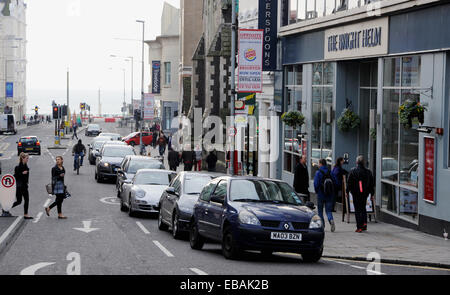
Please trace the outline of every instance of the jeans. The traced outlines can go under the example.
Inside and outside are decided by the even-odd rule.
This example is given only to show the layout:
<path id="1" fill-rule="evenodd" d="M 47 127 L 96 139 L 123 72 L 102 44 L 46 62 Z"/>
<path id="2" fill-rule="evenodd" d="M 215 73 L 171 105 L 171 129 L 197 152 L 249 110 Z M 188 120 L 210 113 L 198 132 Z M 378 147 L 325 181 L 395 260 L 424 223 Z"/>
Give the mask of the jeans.
<path id="1" fill-rule="evenodd" d="M 159 152 L 160 156 L 163 156 L 165 152 L 165 146 L 164 145 L 160 145 L 159 148 Z"/>
<path id="2" fill-rule="evenodd" d="M 83 163 L 84 153 L 82 152 L 79 154 L 75 154 L 74 159 L 74 169 L 78 168 L 77 167 L 78 156 L 79 157 L 81 157 L 80 163 L 81 167 Z"/>
<path id="3" fill-rule="evenodd" d="M 318 214 L 321 218 L 324 224 L 325 224 L 325 221 L 323 215 L 323 211 L 325 205 L 325 211 L 329 222 L 332 222 L 330 221 L 334 220 L 332 212 L 333 206 L 333 197 L 331 196 L 324 197 L 320 196 L 317 197 L 318 207 Z"/>
<path id="4" fill-rule="evenodd" d="M 54 202 L 49 206 L 49 209 L 51 209 L 56 206 L 57 206 L 58 215 L 62 213 L 62 204 L 64 200 L 65 196 L 65 194 L 56 194 L 56 198 Z"/>

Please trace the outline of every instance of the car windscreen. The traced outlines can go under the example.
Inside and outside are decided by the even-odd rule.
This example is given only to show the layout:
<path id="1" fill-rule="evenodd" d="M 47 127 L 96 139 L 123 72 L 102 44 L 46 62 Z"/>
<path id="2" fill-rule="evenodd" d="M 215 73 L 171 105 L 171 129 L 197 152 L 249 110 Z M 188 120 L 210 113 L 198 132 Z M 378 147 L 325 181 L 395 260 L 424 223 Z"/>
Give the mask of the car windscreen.
<path id="1" fill-rule="evenodd" d="M 293 189 L 287 184 L 282 182 L 266 180 L 239 179 L 231 181 L 230 196 L 230 201 L 255 202 L 282 203 L 286 203 L 296 205 L 302 205 L 302 202 Z"/>
<path id="2" fill-rule="evenodd" d="M 156 160 L 148 161 L 150 160 L 145 161 L 145 160 L 140 159 L 138 160 L 131 160 L 130 163 L 127 173 L 135 173 L 140 169 L 160 169 L 164 168 L 161 163 L 161 162 Z"/>
<path id="3" fill-rule="evenodd" d="M 135 176 L 134 183 L 134 184 L 139 185 L 169 185 L 169 184 L 171 180 L 171 173 L 163 172 L 151 171 L 149 172 L 145 172 L 139 173 Z"/>
<path id="4" fill-rule="evenodd" d="M 95 141 L 92 145 L 94 149 L 100 149 L 102 146 L 106 141 Z"/>
<path id="5" fill-rule="evenodd" d="M 140 133 L 136 132 L 133 132 L 135 133 L 132 133 L 126 136 L 126 138 L 130 138 L 134 137 L 138 134 Z"/>
<path id="6" fill-rule="evenodd" d="M 99 130 L 100 129 L 99 125 L 89 125 L 88 128 L 88 130 Z"/>
<path id="7" fill-rule="evenodd" d="M 37 138 L 30 137 L 28 138 L 21 138 L 20 141 L 21 143 L 28 144 L 33 144 L 37 142 Z"/>
<path id="8" fill-rule="evenodd" d="M 128 155 L 133 155 L 135 154 L 133 149 L 128 147 L 122 146 L 108 146 L 103 148 L 103 156 L 106 157 L 122 157 L 122 158 Z"/>
<path id="9" fill-rule="evenodd" d="M 205 186 L 211 181 L 212 177 L 210 176 L 200 176 L 196 175 L 194 176 L 187 176 L 185 177 L 184 188 L 184 193 L 187 194 L 200 194 L 200 193 Z"/>

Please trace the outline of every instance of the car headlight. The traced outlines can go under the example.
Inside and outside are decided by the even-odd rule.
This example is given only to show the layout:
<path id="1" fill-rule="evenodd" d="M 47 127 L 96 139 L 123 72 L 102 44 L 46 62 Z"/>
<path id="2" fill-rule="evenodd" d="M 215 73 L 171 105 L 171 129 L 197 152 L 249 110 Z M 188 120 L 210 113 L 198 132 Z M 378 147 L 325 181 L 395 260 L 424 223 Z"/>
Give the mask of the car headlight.
<path id="1" fill-rule="evenodd" d="M 137 191 L 136 190 L 135 196 L 138 198 L 144 198 L 146 194 L 146 192 L 141 190 Z"/>
<path id="2" fill-rule="evenodd" d="M 323 225 L 322 220 L 319 215 L 314 215 L 311 220 L 309 227 L 311 229 L 323 228 L 322 227 Z"/>
<path id="3" fill-rule="evenodd" d="M 101 164 L 105 167 L 109 167 L 109 163 L 103 163 Z"/>
<path id="4" fill-rule="evenodd" d="M 238 218 L 240 223 L 244 224 L 257 225 L 261 225 L 260 221 L 258 219 L 254 214 L 249 212 L 249 211 L 244 210 L 239 213 L 239 218 Z"/>

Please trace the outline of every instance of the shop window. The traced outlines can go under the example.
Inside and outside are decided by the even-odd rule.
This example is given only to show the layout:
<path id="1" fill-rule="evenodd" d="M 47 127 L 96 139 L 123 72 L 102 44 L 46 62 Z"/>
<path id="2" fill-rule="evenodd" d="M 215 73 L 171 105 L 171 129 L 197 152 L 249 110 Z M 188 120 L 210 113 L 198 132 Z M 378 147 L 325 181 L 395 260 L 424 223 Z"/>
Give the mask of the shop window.
<path id="1" fill-rule="evenodd" d="M 400 86 L 400 59 L 398 58 L 386 58 L 384 62 L 384 86 L 392 86 L 396 87 Z"/>
<path id="2" fill-rule="evenodd" d="M 413 191 L 401 188 L 399 190 L 399 211 L 400 215 L 403 215 L 412 219 L 416 219 L 418 214 L 418 193 Z"/>
<path id="3" fill-rule="evenodd" d="M 384 183 L 382 183 L 381 196 L 381 207 L 391 212 L 396 213 L 397 211 L 397 197 L 398 187 L 395 186 L 390 184 Z"/>

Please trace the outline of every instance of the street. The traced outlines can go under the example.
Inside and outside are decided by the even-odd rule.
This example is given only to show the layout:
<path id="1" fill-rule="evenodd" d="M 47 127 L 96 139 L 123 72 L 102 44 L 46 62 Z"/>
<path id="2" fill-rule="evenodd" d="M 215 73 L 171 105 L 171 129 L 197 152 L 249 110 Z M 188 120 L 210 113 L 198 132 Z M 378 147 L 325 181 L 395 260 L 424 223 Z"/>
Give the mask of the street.
<path id="1" fill-rule="evenodd" d="M 158 231 L 156 216 L 147 216 L 143 215 L 133 218 L 120 211 L 114 182 L 98 184 L 94 179 L 94 166 L 89 164 L 86 158 L 78 176 L 73 170 L 73 160 L 71 148 L 75 141 L 64 139 L 61 144 L 69 145 L 70 149 L 62 150 L 48 150 L 48 146 L 53 145 L 53 124 L 42 124 L 22 130 L 15 136 L 4 136 L 0 140 L 3 174 L 12 172 L 17 162 L 16 140 L 21 135 L 36 135 L 42 143 L 42 156 L 31 155 L 29 160 L 30 174 L 30 214 L 34 219 L 28 220 L 14 242 L 0 257 L 0 275 L 36 274 L 43 275 L 62 275 L 66 274 L 101 275 L 232 275 L 358 275 L 373 274 L 402 275 L 450 275 L 450 270 L 428 267 L 381 264 L 378 272 L 373 267 L 367 271 L 368 262 L 323 258 L 317 263 L 303 263 L 300 255 L 281 253 L 276 253 L 268 259 L 257 252 L 248 252 L 242 260 L 237 261 L 224 259 L 219 244 L 206 244 L 202 251 L 195 251 L 190 248 L 188 240 L 174 240 L 169 232 Z M 63 202 L 63 214 L 69 217 L 65 220 L 58 220 L 55 207 L 50 213 L 50 217 L 46 216 L 44 209 L 54 199 L 46 193 L 44 185 L 50 182 L 50 171 L 54 164 L 54 156 L 63 155 L 66 172 L 65 180 L 72 197 Z M 129 133 L 129 128 L 118 128 L 116 123 L 102 123 L 103 132 L 115 132 L 125 135 Z M 10 211 L 15 216 L 23 215 L 23 204 Z M 92 139 L 84 137 L 84 131 L 78 135 L 86 146 Z M 332 234 L 327 228 L 326 235 Z"/>

